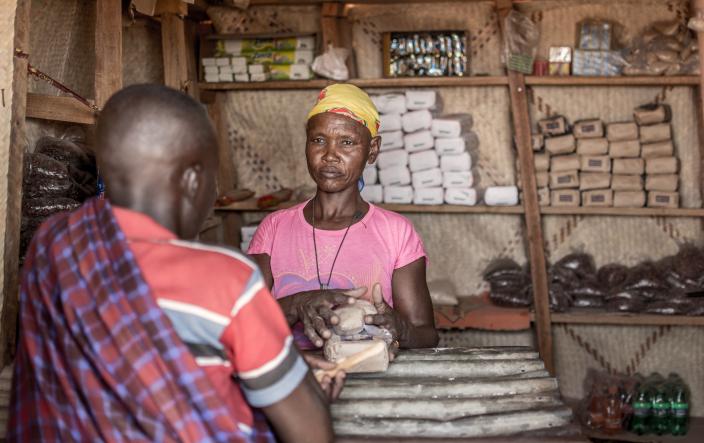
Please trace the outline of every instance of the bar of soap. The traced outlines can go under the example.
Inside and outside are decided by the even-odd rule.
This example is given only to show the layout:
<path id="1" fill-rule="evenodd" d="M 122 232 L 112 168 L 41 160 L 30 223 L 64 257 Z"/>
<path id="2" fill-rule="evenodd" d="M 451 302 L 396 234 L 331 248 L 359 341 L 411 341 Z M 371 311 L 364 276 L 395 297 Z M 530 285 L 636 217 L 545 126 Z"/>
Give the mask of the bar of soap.
<path id="1" fill-rule="evenodd" d="M 362 300 L 357 300 L 354 304 L 341 307 L 334 310 L 334 313 L 338 316 L 339 320 L 338 324 L 334 325 L 333 329 L 335 333 L 341 336 L 355 335 L 361 332 L 364 327 L 364 316 L 376 314 L 376 310 L 372 304 Z"/>
<path id="2" fill-rule="evenodd" d="M 344 359 L 358 353 L 375 344 L 379 340 L 344 341 L 340 340 L 339 336 L 334 336 L 327 341 L 324 347 L 324 355 L 327 361 L 338 363 Z M 380 351 L 354 366 L 345 370 L 348 373 L 357 373 L 382 372 L 388 370 L 389 360 L 388 351 L 387 347 L 380 347 Z"/>

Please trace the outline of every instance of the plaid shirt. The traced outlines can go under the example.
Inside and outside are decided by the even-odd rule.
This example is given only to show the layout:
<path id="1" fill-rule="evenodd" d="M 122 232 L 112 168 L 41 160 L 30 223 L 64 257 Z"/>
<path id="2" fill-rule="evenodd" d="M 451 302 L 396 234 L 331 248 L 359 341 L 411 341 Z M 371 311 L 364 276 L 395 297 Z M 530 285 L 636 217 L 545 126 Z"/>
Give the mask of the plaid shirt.
<path id="1" fill-rule="evenodd" d="M 108 201 L 93 199 L 74 212 L 55 215 L 39 229 L 27 254 L 21 285 L 19 346 L 15 367 L 8 431 L 8 441 L 178 441 L 195 442 L 218 441 L 245 441 L 253 437 L 242 432 L 205 375 L 176 333 L 168 319 L 156 303 L 113 216 Z"/>

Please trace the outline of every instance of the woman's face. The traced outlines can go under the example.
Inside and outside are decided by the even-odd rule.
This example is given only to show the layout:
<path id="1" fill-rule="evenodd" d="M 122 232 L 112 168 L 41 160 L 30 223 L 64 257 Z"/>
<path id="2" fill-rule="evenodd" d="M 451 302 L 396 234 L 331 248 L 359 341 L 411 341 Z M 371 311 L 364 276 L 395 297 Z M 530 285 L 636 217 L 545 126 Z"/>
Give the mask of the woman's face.
<path id="1" fill-rule="evenodd" d="M 320 190 L 326 192 L 338 192 L 346 189 L 351 186 L 356 188 L 358 180 L 365 166 L 374 162 L 378 153 L 380 137 L 372 138 L 368 129 L 350 118 L 332 113 L 321 113 L 308 120 L 307 129 L 306 156 L 309 173 Z"/>

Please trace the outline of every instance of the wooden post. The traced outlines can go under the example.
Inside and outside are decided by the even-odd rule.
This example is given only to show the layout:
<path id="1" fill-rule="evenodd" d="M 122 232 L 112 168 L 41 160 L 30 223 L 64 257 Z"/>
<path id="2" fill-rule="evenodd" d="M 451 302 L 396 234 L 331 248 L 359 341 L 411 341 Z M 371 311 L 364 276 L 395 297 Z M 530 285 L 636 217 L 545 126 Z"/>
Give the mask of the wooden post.
<path id="1" fill-rule="evenodd" d="M 321 16 L 321 29 L 323 48 L 323 52 L 331 45 L 335 47 L 341 47 L 342 41 L 339 25 L 339 17 L 341 17 L 344 9 L 344 5 L 340 3 L 329 3 L 322 3 Z"/>
<path id="2" fill-rule="evenodd" d="M 549 302 L 549 287 L 545 262 L 544 242 L 543 238 L 534 167 L 533 153 L 531 143 L 531 134 L 530 121 L 525 80 L 523 74 L 509 70 L 508 74 L 511 111 L 521 173 L 521 180 L 523 192 L 523 202 L 525 217 L 534 301 L 536 332 L 539 351 L 547 369 L 551 374 L 555 374 Z M 497 0 L 501 28 L 503 33 L 503 20 L 512 8 L 512 0 Z"/>
<path id="3" fill-rule="evenodd" d="M 700 63 L 700 82 L 698 88 L 697 87 L 699 96 L 695 99 L 698 121 L 698 129 L 700 152 L 700 170 L 704 171 L 704 57 L 702 57 L 704 49 L 704 32 L 697 32 L 698 50 L 700 55 L 699 59 Z M 704 18 L 704 0 L 691 0 L 691 16 Z M 700 190 L 704 195 L 704 174 L 700 174 Z M 704 227 L 704 219 L 702 219 L 702 224 Z"/>
<path id="4" fill-rule="evenodd" d="M 197 26 L 195 22 L 188 20 L 190 21 L 184 21 L 185 29 L 186 58 L 187 64 L 187 83 L 185 91 L 194 98 L 198 100 L 200 96 L 200 92 L 198 86 L 199 61 L 197 55 L 196 48 L 199 37 Z"/>
<path id="5" fill-rule="evenodd" d="M 5 91 L 6 99 L 11 100 L 11 124 L 9 141 L 7 187 L 3 260 L 3 292 L 0 337 L 0 370 L 13 360 L 16 349 L 16 338 L 18 313 L 19 273 L 19 247 L 21 216 L 22 184 L 22 172 L 23 156 L 26 144 L 25 113 L 28 78 L 27 70 L 28 60 L 24 58 L 14 57 L 12 91 Z M 18 0 L 16 4 L 14 30 L 14 48 L 27 51 L 29 44 L 30 0 Z"/>
<path id="6" fill-rule="evenodd" d="M 95 45 L 95 91 L 96 105 L 101 109 L 110 96 L 122 88 L 122 16 L 120 0 L 96 0 Z"/>
<path id="7" fill-rule="evenodd" d="M 182 16 L 169 12 L 161 15 L 162 50 L 164 66 L 164 79 L 165 85 L 182 91 L 186 91 L 189 85 L 188 78 L 188 59 L 185 33 L 184 20 Z"/>

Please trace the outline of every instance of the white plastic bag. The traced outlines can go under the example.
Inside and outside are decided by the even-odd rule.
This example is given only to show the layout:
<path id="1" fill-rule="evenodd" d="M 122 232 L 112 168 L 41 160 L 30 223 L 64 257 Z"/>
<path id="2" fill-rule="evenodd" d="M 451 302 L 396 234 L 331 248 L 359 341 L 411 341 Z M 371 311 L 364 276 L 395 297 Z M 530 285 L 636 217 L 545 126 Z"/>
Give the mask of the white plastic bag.
<path id="1" fill-rule="evenodd" d="M 338 81 L 345 81 L 349 79 L 349 72 L 346 64 L 346 60 L 349 54 L 348 50 L 344 48 L 336 48 L 329 46 L 327 51 L 323 54 L 316 57 L 312 65 L 312 70 L 317 74 L 326 78 Z"/>

